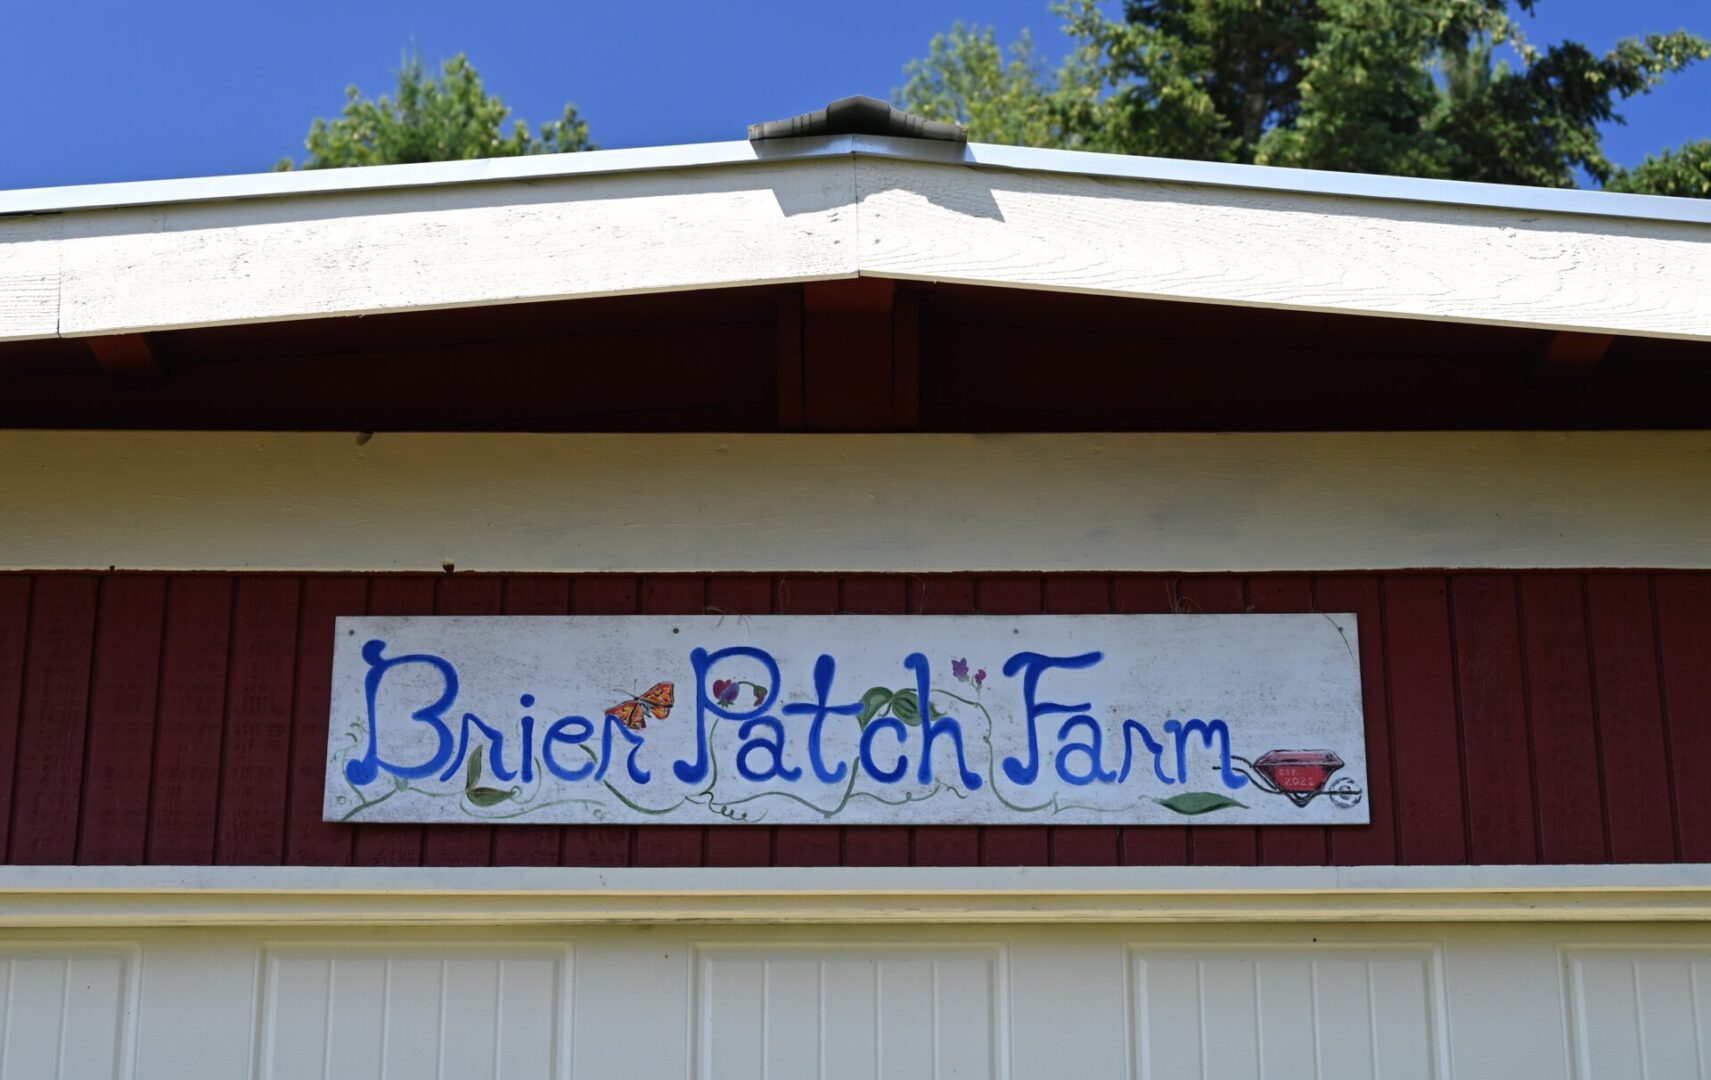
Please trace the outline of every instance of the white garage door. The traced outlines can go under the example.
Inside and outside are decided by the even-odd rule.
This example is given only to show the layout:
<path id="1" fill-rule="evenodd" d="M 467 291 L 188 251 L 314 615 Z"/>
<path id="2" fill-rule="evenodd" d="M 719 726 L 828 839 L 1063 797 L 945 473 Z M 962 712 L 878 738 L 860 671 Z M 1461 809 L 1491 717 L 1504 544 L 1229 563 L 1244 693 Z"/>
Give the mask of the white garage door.
<path id="1" fill-rule="evenodd" d="M 593 927 L 336 932 L 203 930 L 83 931 L 78 938 L 11 930 L 0 941 L 0 1079 L 221 1077 L 306 1078 L 730 1078 L 1200 1078 L 1657 1078 L 1711 1077 L 1711 935 L 1697 925 L 1247 925 L 1152 927 L 855 926 Z"/>

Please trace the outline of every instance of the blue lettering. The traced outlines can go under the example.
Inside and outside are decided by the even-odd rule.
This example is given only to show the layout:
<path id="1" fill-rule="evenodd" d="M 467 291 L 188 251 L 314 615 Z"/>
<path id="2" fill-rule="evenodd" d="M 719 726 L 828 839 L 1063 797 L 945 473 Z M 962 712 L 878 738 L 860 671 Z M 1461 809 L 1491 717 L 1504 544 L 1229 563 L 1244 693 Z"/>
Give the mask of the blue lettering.
<path id="1" fill-rule="evenodd" d="M 683 783 L 700 783 L 706 779 L 711 770 L 707 714 L 741 722 L 760 715 L 768 704 L 777 698 L 781 677 L 776 660 L 768 653 L 758 648 L 739 646 L 725 648 L 711 654 L 698 647 L 690 653 L 696 687 L 696 757 L 692 760 L 679 760 L 673 764 L 673 772 Z M 760 662 L 767 674 L 768 682 L 764 696 L 753 708 L 742 712 L 728 710 L 709 694 L 707 677 L 713 666 L 724 660 L 745 657 Z"/>
<path id="2" fill-rule="evenodd" d="M 1071 785 L 1084 786 L 1093 782 L 1110 783 L 1116 778 L 1116 774 L 1101 768 L 1103 728 L 1088 714 L 1078 714 L 1067 719 L 1060 728 L 1057 736 L 1061 746 L 1056 756 L 1055 767 L 1059 776 Z M 1070 772 L 1067 762 L 1071 755 L 1076 753 L 1085 754 L 1088 760 L 1087 771 L 1078 774 Z M 1068 735 L 1076 728 L 1085 728 L 1089 733 L 1088 741 L 1063 744 Z"/>
<path id="3" fill-rule="evenodd" d="M 525 714 L 521 719 L 521 777 L 524 784 L 532 783 L 534 777 L 533 767 L 534 731 L 535 718 Z M 531 708 L 536 703 L 533 695 L 525 693 L 520 697 L 520 704 L 525 708 Z"/>
<path id="4" fill-rule="evenodd" d="M 1247 785 L 1248 778 L 1232 770 L 1230 736 L 1227 724 L 1219 718 L 1208 722 L 1195 718 L 1183 723 L 1173 719 L 1167 720 L 1164 726 L 1166 734 L 1174 736 L 1179 782 L 1187 782 L 1187 742 L 1192 735 L 1199 734 L 1204 746 L 1211 749 L 1217 739 L 1220 756 L 1219 769 L 1222 781 L 1228 789 L 1237 790 Z"/>
<path id="5" fill-rule="evenodd" d="M 503 735 L 472 713 L 466 712 L 463 717 L 455 756 L 438 779 L 443 781 L 451 779 L 460 769 L 467 753 L 471 724 L 479 729 L 490 741 L 490 772 L 498 779 L 508 781 L 516 777 L 516 772 L 505 767 L 502 761 Z"/>
<path id="6" fill-rule="evenodd" d="M 1124 720 L 1123 728 L 1124 756 L 1122 768 L 1117 778 L 1119 783 L 1126 781 L 1130 773 L 1133 760 L 1133 736 L 1138 734 L 1146 750 L 1151 753 L 1153 760 L 1153 770 L 1156 777 L 1166 785 L 1174 784 L 1176 780 L 1165 772 L 1162 765 L 1162 757 L 1165 747 L 1155 739 L 1146 727 L 1133 719 Z"/>
<path id="7" fill-rule="evenodd" d="M 751 781 L 764 781 L 775 777 L 792 782 L 802 777 L 801 769 L 787 767 L 783 761 L 785 734 L 783 724 L 772 716 L 762 716 L 745 721 L 738 730 L 739 738 L 745 740 L 736 757 L 737 772 L 745 779 Z M 748 764 L 749 754 L 764 751 L 770 758 L 770 765 L 764 772 L 751 769 Z M 751 737 L 752 733 L 762 727 L 772 736 L 771 740 Z"/>
<path id="8" fill-rule="evenodd" d="M 816 700 L 814 704 L 794 702 L 783 705 L 781 711 L 786 716 L 812 714 L 809 730 L 809 761 L 815 775 L 822 783 L 836 783 L 843 779 L 849 766 L 840 760 L 835 771 L 828 769 L 822 755 L 822 735 L 824 720 L 830 715 L 858 715 L 863 707 L 860 702 L 839 706 L 827 704 L 835 673 L 835 660 L 830 655 L 822 654 L 817 658 L 814 674 Z"/>
<path id="9" fill-rule="evenodd" d="M 359 787 L 371 783 L 382 769 L 403 779 L 417 779 L 431 775 L 442 767 L 452 752 L 452 736 L 442 717 L 457 696 L 459 684 L 456 671 L 452 664 L 440 657 L 427 654 L 414 654 L 385 659 L 382 655 L 386 646 L 384 641 L 373 639 L 363 645 L 361 655 L 369 667 L 364 686 L 367 712 L 368 746 L 363 756 L 346 762 L 345 773 L 351 783 Z M 444 688 L 439 698 L 411 714 L 412 720 L 430 725 L 437 737 L 437 752 L 427 761 L 411 767 L 383 760 L 379 755 L 376 706 L 378 692 L 385 675 L 394 668 L 410 664 L 422 664 L 433 668 L 442 677 Z"/>
<path id="10" fill-rule="evenodd" d="M 639 768 L 635 757 L 646 740 L 625 726 L 614 716 L 607 714 L 602 732 L 600 762 L 599 767 L 594 776 L 595 780 L 604 780 L 613 758 L 612 747 L 612 736 L 615 730 L 631 747 L 626 762 L 627 771 L 631 780 L 638 784 L 647 784 L 652 774 Z"/>
<path id="11" fill-rule="evenodd" d="M 960 779 L 968 791 L 978 790 L 982 782 L 981 777 L 969 770 L 966 764 L 960 724 L 949 716 L 933 720 L 930 702 L 930 665 L 923 653 L 915 652 L 905 658 L 904 665 L 915 672 L 923 743 L 917 776 L 919 782 L 925 784 L 932 780 L 931 750 L 935 738 L 942 735 L 950 739 L 954 749 Z"/>
<path id="12" fill-rule="evenodd" d="M 1055 668 L 1075 670 L 1091 667 L 1102 659 L 1102 652 L 1091 652 L 1072 657 L 1052 657 L 1033 652 L 1021 652 L 1006 660 L 1002 671 L 1005 676 L 1012 677 L 1019 671 L 1023 673 L 1023 688 L 1028 740 L 1028 758 L 1025 762 L 1013 756 L 1006 757 L 1002 763 L 1003 771 L 1016 784 L 1033 784 L 1039 776 L 1040 756 L 1037 720 L 1041 717 L 1054 714 L 1087 712 L 1091 707 L 1090 703 L 1069 705 L 1051 702 L 1036 702 L 1038 680 L 1045 671 Z"/>
<path id="13" fill-rule="evenodd" d="M 559 765 L 554 753 L 555 742 L 573 746 L 585 744 L 594 734 L 595 725 L 586 718 L 579 716 L 568 716 L 555 721 L 547 730 L 542 742 L 543 763 L 547 771 L 557 778 L 570 782 L 579 782 L 587 778 L 595 769 L 595 762 L 589 761 L 574 769 Z M 573 727 L 580 729 L 573 734 L 566 734 L 565 729 Z"/>
<path id="14" fill-rule="evenodd" d="M 888 716 L 872 719 L 862 733 L 859 746 L 859 760 L 862 767 L 879 782 L 889 784 L 898 782 L 907 772 L 908 756 L 900 754 L 895 767 L 889 770 L 881 770 L 872 758 L 872 744 L 880 730 L 892 730 L 900 747 L 906 741 L 907 731 L 900 719 Z"/>

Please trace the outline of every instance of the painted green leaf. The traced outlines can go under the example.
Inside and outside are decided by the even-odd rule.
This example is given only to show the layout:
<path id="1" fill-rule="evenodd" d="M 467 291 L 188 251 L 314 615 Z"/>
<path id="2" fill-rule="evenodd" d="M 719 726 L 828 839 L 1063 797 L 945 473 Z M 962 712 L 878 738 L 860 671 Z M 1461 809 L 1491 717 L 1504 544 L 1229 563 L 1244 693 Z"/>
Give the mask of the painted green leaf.
<path id="1" fill-rule="evenodd" d="M 481 755 L 479 751 L 470 755 L 469 762 L 466 773 L 466 791 L 473 791 L 478 785 L 482 775 Z"/>
<path id="2" fill-rule="evenodd" d="M 919 725 L 921 720 L 917 692 L 913 689 L 903 689 L 896 692 L 891 701 L 891 712 L 906 725 L 914 726 Z"/>
<path id="3" fill-rule="evenodd" d="M 1246 805 L 1226 795 L 1214 792 L 1185 792 L 1166 799 L 1154 800 L 1159 804 L 1177 813 L 1190 816 L 1204 814 L 1231 807 L 1246 808 Z"/>
<path id="4" fill-rule="evenodd" d="M 481 807 L 491 807 L 512 798 L 518 792 L 515 788 L 504 790 L 487 787 L 475 787 L 466 790 L 466 797 L 474 804 Z"/>
<path id="5" fill-rule="evenodd" d="M 861 698 L 862 709 L 857 718 L 859 726 L 864 729 L 872 719 L 892 701 L 893 696 L 892 691 L 887 688 L 875 686 L 864 693 Z"/>

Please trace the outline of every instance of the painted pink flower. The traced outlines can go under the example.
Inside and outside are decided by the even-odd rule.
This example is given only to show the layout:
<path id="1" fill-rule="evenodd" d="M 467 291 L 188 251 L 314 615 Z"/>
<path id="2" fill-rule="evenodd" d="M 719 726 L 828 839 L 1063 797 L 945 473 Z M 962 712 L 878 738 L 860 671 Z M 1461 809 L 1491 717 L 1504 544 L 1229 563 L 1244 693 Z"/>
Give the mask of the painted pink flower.
<path id="1" fill-rule="evenodd" d="M 983 684 L 987 674 L 985 669 L 978 669 L 974 675 L 972 681 L 977 688 Z"/>
<path id="2" fill-rule="evenodd" d="M 713 685 L 713 692 L 715 700 L 722 706 L 728 707 L 735 701 L 738 691 L 738 683 L 734 680 L 716 680 Z"/>
<path id="3" fill-rule="evenodd" d="M 960 681 L 967 681 L 969 671 L 969 667 L 966 658 L 952 660 L 951 669 L 953 676 Z"/>

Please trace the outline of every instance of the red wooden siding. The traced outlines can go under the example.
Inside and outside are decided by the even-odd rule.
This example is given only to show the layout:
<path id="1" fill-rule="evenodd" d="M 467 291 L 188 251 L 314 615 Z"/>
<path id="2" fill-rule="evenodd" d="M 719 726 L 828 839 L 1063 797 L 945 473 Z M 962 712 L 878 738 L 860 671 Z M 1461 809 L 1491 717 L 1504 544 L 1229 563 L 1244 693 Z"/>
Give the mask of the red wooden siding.
<path id="1" fill-rule="evenodd" d="M 0 842 L 10 863 L 473 865 L 1331 864 L 1694 861 L 1711 859 L 1711 790 L 1697 774 L 1711 747 L 1711 573 L 1574 574 L 817 576 L 179 575 L 0 574 L 0 755 L 7 814 L 0 817 Z M 892 613 L 1309 612 L 1320 609 L 1360 614 L 1372 823 L 1369 827 L 715 827 L 335 825 L 320 821 L 333 616 L 366 613 Z"/>

